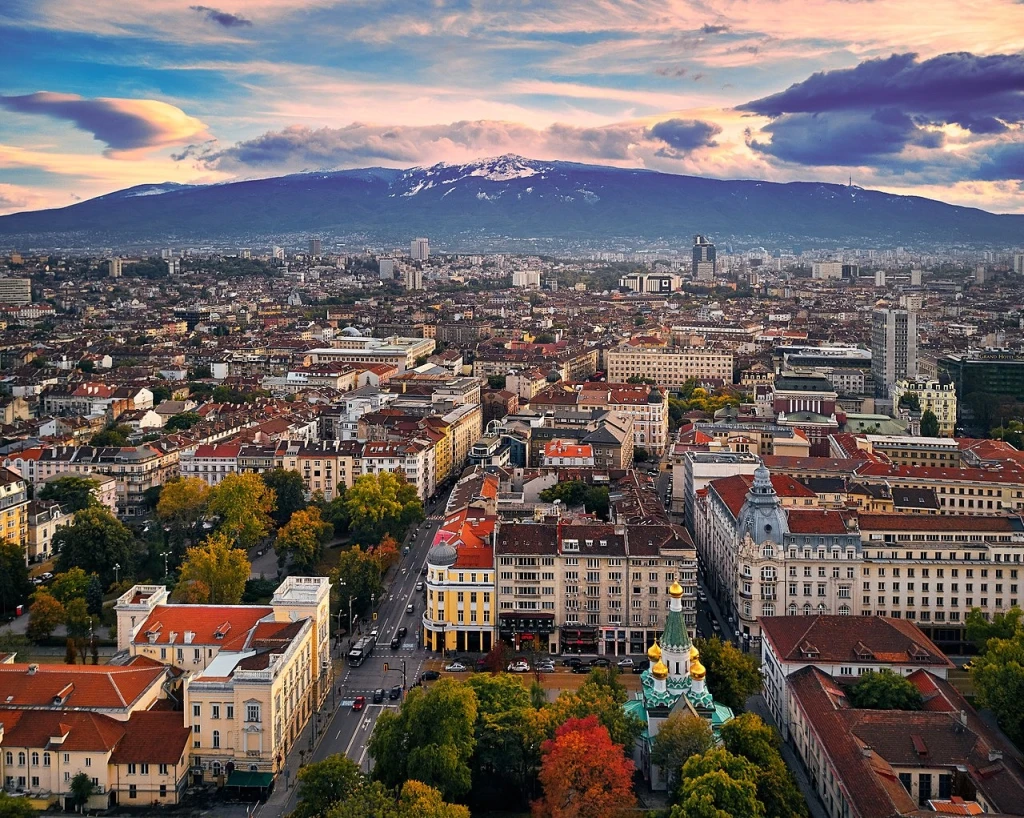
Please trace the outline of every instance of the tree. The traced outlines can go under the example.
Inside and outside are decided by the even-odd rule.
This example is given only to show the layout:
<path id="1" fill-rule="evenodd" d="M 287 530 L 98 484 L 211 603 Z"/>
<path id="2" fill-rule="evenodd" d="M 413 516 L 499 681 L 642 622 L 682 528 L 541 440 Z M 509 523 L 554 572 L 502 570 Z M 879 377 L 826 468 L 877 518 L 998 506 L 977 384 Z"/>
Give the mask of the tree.
<path id="1" fill-rule="evenodd" d="M 108 587 L 119 577 L 130 576 L 136 553 L 135 542 L 130 530 L 117 520 L 105 506 L 93 506 L 78 512 L 71 525 L 58 528 L 52 538 L 53 550 L 59 553 L 56 564 L 58 572 L 65 572 L 76 566 L 81 568 L 87 573 L 97 573 L 104 587 Z M 115 564 L 120 566 L 119 571 L 115 570 Z"/>
<path id="2" fill-rule="evenodd" d="M 83 663 L 86 641 L 91 635 L 96 623 L 95 619 L 89 614 L 85 600 L 81 597 L 76 597 L 68 602 L 65 606 L 65 624 L 67 628 L 68 638 L 74 640 L 79 653 L 83 653 Z"/>
<path id="3" fill-rule="evenodd" d="M 77 809 L 81 809 L 88 801 L 95 789 L 95 787 L 90 776 L 85 772 L 79 772 L 71 779 L 70 786 L 70 791 Z"/>
<path id="4" fill-rule="evenodd" d="M 990 639 L 1009 639 L 1014 637 L 1021 627 L 1022 617 L 1024 613 L 1020 607 L 1015 606 L 1008 611 L 995 613 L 990 622 L 980 608 L 973 608 L 966 616 L 966 637 L 975 644 L 979 652 L 984 653 Z"/>
<path id="5" fill-rule="evenodd" d="M 973 660 L 971 676 L 975 689 L 977 704 L 994 712 L 1001 728 L 1019 747 L 1024 741 L 1024 708 L 1021 704 L 1024 700 L 1024 632 L 1019 627 L 1012 638 L 992 638 L 987 641 L 985 652 Z"/>
<path id="6" fill-rule="evenodd" d="M 740 651 L 729 642 L 724 642 L 717 637 L 705 640 L 697 640 L 697 645 L 700 651 L 701 660 L 707 670 L 707 686 L 714 693 L 715 699 L 736 711 L 742 711 L 748 698 L 761 690 L 762 684 L 761 674 L 756 661 L 753 657 Z"/>
<path id="7" fill-rule="evenodd" d="M 909 680 L 890 671 L 884 670 L 880 672 L 868 671 L 861 675 L 856 683 L 848 692 L 848 697 L 852 705 L 857 708 L 883 710 L 920 710 L 922 705 L 922 694 Z"/>
<path id="8" fill-rule="evenodd" d="M 650 459 L 650 454 L 644 447 L 635 447 L 634 449 L 633 458 L 636 463 L 643 463 Z"/>
<path id="9" fill-rule="evenodd" d="M 921 418 L 920 425 L 920 432 L 923 437 L 938 437 L 940 429 L 937 417 L 930 409 L 924 411 Z"/>
<path id="10" fill-rule="evenodd" d="M 180 570 L 180 583 L 200 582 L 210 591 L 206 602 L 211 604 L 234 605 L 239 603 L 245 590 L 245 584 L 251 571 L 251 565 L 244 551 L 234 547 L 229 537 L 221 532 L 215 532 L 199 545 L 188 549 Z"/>
<path id="11" fill-rule="evenodd" d="M 764 805 L 766 818 L 807 818 L 807 806 L 792 774 L 779 753 L 780 741 L 777 732 L 755 714 L 745 713 L 722 726 L 721 735 L 724 747 L 732 754 L 743 757 L 754 764 L 757 769 L 757 788 L 758 800 Z"/>
<path id="12" fill-rule="evenodd" d="M 71 665 L 76 664 L 77 658 L 77 651 L 75 645 L 75 640 L 68 638 L 66 642 L 65 664 L 69 664 Z"/>
<path id="13" fill-rule="evenodd" d="M 920 400 L 918 395 L 912 392 L 902 394 L 899 400 L 898 408 L 905 409 L 916 412 L 920 412 Z"/>
<path id="14" fill-rule="evenodd" d="M 290 519 L 278 532 L 275 542 L 275 548 L 280 560 L 290 554 L 294 567 L 298 573 L 311 574 L 315 572 L 322 557 L 324 537 L 331 525 L 323 521 L 318 507 L 311 507 L 294 512 Z"/>
<path id="15" fill-rule="evenodd" d="M 108 428 L 94 435 L 90 441 L 90 445 L 96 447 L 124 447 L 128 445 L 129 438 L 133 431 L 129 426 L 123 425 Z"/>
<path id="16" fill-rule="evenodd" d="M 37 813 L 28 798 L 10 796 L 6 792 L 0 791 L 0 818 L 33 818 Z"/>
<path id="17" fill-rule="evenodd" d="M 489 375 L 487 378 L 489 388 L 499 390 L 505 388 L 506 380 L 506 375 Z"/>
<path id="18" fill-rule="evenodd" d="M 763 818 L 765 811 L 763 805 L 758 801 L 756 781 L 757 769 L 753 763 L 722 748 L 714 748 L 701 755 L 692 756 L 683 766 L 679 799 L 672 809 L 669 818 Z"/>
<path id="19" fill-rule="evenodd" d="M 186 540 L 191 542 L 197 536 L 198 528 L 209 502 L 211 490 L 208 484 L 200 478 L 184 477 L 165 483 L 155 510 L 160 521 L 170 527 L 173 543 L 179 546 Z"/>
<path id="20" fill-rule="evenodd" d="M 348 531 L 349 525 L 348 511 L 345 503 L 346 493 L 346 488 L 344 484 L 340 484 L 337 488 L 335 495 L 330 502 L 325 500 L 322 492 L 315 492 L 311 502 L 321 510 L 322 517 L 333 526 L 335 535 L 339 535 Z"/>
<path id="21" fill-rule="evenodd" d="M 370 739 L 369 750 L 376 763 L 372 776 L 388 787 L 396 787 L 411 778 L 437 788 L 447 799 L 464 797 L 471 789 L 471 771 L 469 765 L 475 746 L 474 728 L 478 707 L 475 691 L 467 685 L 450 679 L 442 679 L 428 690 L 412 688 L 398 713 L 389 710 L 381 714 Z"/>
<path id="22" fill-rule="evenodd" d="M 609 499 L 608 487 L 591 486 L 581 481 L 565 481 L 541 492 L 540 499 L 546 502 L 553 502 L 560 499 L 567 508 L 577 507 L 583 504 L 585 511 L 607 518 Z"/>
<path id="23" fill-rule="evenodd" d="M 543 745 L 543 759 L 539 775 L 544 795 L 533 807 L 533 815 L 554 818 L 605 818 L 624 814 L 635 806 L 635 797 L 632 790 L 633 763 L 625 757 L 622 746 L 613 743 L 606 728 L 599 723 L 596 715 L 582 719 L 570 719 L 557 729 L 554 738 Z"/>
<path id="24" fill-rule="evenodd" d="M 345 504 L 352 534 L 360 542 L 379 542 L 386 533 L 400 538 L 410 524 L 423 519 L 423 508 L 414 486 L 406 481 L 403 475 L 392 472 L 382 472 L 378 474 L 367 474 L 359 476 L 345 495 Z"/>
<path id="25" fill-rule="evenodd" d="M 94 505 L 98 504 L 95 493 L 99 486 L 99 482 L 95 479 L 74 475 L 67 475 L 46 483 L 39 494 L 39 499 L 59 502 L 65 512 L 73 513 Z"/>
<path id="26" fill-rule="evenodd" d="M 381 573 L 386 573 L 387 569 L 399 559 L 398 543 L 390 534 L 386 534 L 377 545 L 369 548 L 367 550 L 376 562 Z"/>
<path id="27" fill-rule="evenodd" d="M 398 799 L 397 812 L 397 818 L 470 818 L 469 810 L 464 806 L 445 802 L 440 791 L 417 780 L 411 780 L 404 783 Z"/>
<path id="28" fill-rule="evenodd" d="M 624 686 L 617 680 L 617 669 L 596 669 L 591 671 L 584 683 L 575 691 L 564 690 L 552 704 L 544 708 L 540 715 L 546 734 L 550 738 L 558 727 L 570 718 L 580 719 L 594 714 L 608 731 L 613 742 L 625 748 L 630 755 L 637 740 L 644 728 L 643 722 L 637 717 L 626 712 L 623 708 L 628 696 Z"/>
<path id="29" fill-rule="evenodd" d="M 184 604 L 208 604 L 210 597 L 210 589 L 208 585 L 201 580 L 195 579 L 185 581 L 179 581 L 175 587 L 172 596 L 173 601 Z"/>
<path id="30" fill-rule="evenodd" d="M 66 606 L 72 599 L 85 597 L 90 583 L 90 577 L 85 571 L 78 567 L 72 567 L 67 571 L 56 575 L 51 584 L 49 590 L 53 597 Z"/>
<path id="31" fill-rule="evenodd" d="M 359 611 L 364 611 L 369 608 L 373 597 L 381 598 L 383 591 L 383 584 L 378 564 L 372 556 L 357 545 L 340 553 L 337 567 L 332 574 L 332 584 L 339 588 L 340 598 L 346 601 L 350 595 L 353 599 L 353 609 Z"/>
<path id="32" fill-rule="evenodd" d="M 651 751 L 651 761 L 664 769 L 671 790 L 679 781 L 683 764 L 690 756 L 704 753 L 715 745 L 715 739 L 709 724 L 705 719 L 690 713 L 673 712 L 661 725 L 654 739 Z"/>
<path id="33" fill-rule="evenodd" d="M 212 489 L 208 505 L 208 512 L 221 518 L 220 529 L 242 548 L 249 548 L 267 535 L 271 526 L 270 512 L 274 509 L 275 497 L 273 490 L 269 489 L 257 473 L 232 473 L 227 475 L 219 485 Z"/>
<path id="34" fill-rule="evenodd" d="M 39 642 L 50 637 L 57 626 L 64 622 L 65 615 L 64 606 L 48 592 L 44 590 L 40 590 L 35 593 L 33 602 L 29 610 L 30 617 L 26 635 L 35 642 Z"/>
<path id="35" fill-rule="evenodd" d="M 6 540 L 0 540 L 0 603 L 4 614 L 14 611 L 18 605 L 24 604 L 32 591 L 32 586 L 29 580 L 24 551 L 21 546 Z"/>
<path id="36" fill-rule="evenodd" d="M 294 513 L 306 507 L 305 486 L 302 477 L 298 471 L 276 468 L 262 474 L 262 480 L 268 488 L 274 491 L 276 498 L 276 506 L 271 516 L 278 527 L 284 526 L 291 518 Z"/>
<path id="37" fill-rule="evenodd" d="M 163 428 L 167 433 L 187 430 L 198 423 L 202 422 L 201 416 L 194 412 L 186 412 L 173 415 L 168 419 Z"/>
<path id="38" fill-rule="evenodd" d="M 298 774 L 298 806 L 292 814 L 293 818 L 317 818 L 326 814 L 330 807 L 348 797 L 362 781 L 358 765 L 346 756 L 339 754 L 332 754 L 322 761 L 309 764 L 301 768 Z"/>
<path id="39" fill-rule="evenodd" d="M 88 584 L 86 589 L 85 598 L 88 610 L 91 615 L 98 617 L 102 615 L 103 601 L 103 588 L 98 576 L 95 574 L 90 575 Z"/>
<path id="40" fill-rule="evenodd" d="M 326 818 L 396 818 L 395 797 L 380 781 L 371 781 L 364 778 L 345 800 L 337 803 L 326 813 Z"/>

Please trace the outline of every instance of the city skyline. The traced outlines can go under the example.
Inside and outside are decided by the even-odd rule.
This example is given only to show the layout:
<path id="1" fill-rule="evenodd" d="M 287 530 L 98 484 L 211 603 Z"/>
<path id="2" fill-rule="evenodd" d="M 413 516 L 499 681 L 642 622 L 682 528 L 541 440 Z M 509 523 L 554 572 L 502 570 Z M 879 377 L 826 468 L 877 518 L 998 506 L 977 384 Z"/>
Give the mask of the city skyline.
<path id="1" fill-rule="evenodd" d="M 1024 29 L 1024 6 L 1016 2 L 872 2 L 556 3 L 450 2 L 375 4 L 321 0 L 249 0 L 216 7 L 155 0 L 137 8 L 100 0 L 9 2 L 0 12 L 4 82 L 0 89 L 0 214 L 63 205 L 145 182 L 216 182 L 330 168 L 429 165 L 507 153 L 724 178 L 845 182 L 1003 212 L 1023 212 L 1024 146 L 1024 60 L 1017 33 Z"/>

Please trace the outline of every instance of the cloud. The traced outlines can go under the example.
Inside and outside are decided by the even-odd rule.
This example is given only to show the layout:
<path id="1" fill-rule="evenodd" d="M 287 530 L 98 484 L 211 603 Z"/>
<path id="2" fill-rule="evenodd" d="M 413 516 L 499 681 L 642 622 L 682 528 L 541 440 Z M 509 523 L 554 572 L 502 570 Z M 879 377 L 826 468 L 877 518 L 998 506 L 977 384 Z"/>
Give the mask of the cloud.
<path id="1" fill-rule="evenodd" d="M 462 161 L 514 151 L 532 157 L 642 164 L 644 157 L 681 158 L 698 149 L 714 145 L 713 137 L 722 130 L 718 125 L 698 120 L 670 119 L 647 127 L 644 123 L 626 122 L 597 127 L 584 127 L 562 123 L 536 128 L 513 122 L 491 120 L 461 121 L 448 124 L 388 126 L 354 123 L 344 127 L 312 129 L 302 126 L 294 126 L 241 142 L 227 148 L 193 146 L 177 155 L 177 159 L 193 158 L 206 167 L 223 171 L 324 169 L 357 166 L 378 162 L 395 165 L 424 164 L 439 161 Z"/>
<path id="2" fill-rule="evenodd" d="M 720 24 L 721 25 L 704 24 L 701 28 L 701 32 L 705 34 L 718 34 L 727 32 L 731 29 L 728 25 Z"/>
<path id="3" fill-rule="evenodd" d="M 20 96 L 0 96 L 0 107 L 20 113 L 31 114 L 42 114 L 71 122 L 81 130 L 89 132 L 97 139 L 108 146 L 107 155 L 114 156 L 140 150 L 182 144 L 206 134 L 206 124 L 186 114 L 177 107 L 155 100 L 104 98 L 87 99 L 77 95 L 56 93 L 44 91 Z"/>
<path id="4" fill-rule="evenodd" d="M 252 26 L 252 21 L 240 15 L 222 11 L 211 7 L 199 5 L 193 5 L 188 7 L 194 11 L 203 14 L 208 21 L 213 22 L 225 28 L 248 27 Z"/>

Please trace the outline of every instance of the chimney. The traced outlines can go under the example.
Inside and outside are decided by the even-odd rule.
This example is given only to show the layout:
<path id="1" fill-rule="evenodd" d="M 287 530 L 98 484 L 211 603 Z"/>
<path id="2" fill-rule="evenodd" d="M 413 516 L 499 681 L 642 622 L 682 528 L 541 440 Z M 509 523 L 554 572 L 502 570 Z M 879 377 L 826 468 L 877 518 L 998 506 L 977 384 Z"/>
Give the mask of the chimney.
<path id="1" fill-rule="evenodd" d="M 39 665 L 35 663 L 31 663 L 33 664 L 29 664 L 27 671 L 28 675 L 35 675 L 39 669 Z"/>
<path id="2" fill-rule="evenodd" d="M 988 752 L 988 758 L 989 762 L 1001 761 L 1003 756 L 1002 752 L 998 750 L 993 749 Z"/>
<path id="3" fill-rule="evenodd" d="M 871 746 L 865 746 L 860 749 L 864 758 L 871 758 L 873 753 Z"/>
<path id="4" fill-rule="evenodd" d="M 960 720 L 961 724 L 965 727 L 967 726 L 968 722 L 967 712 L 964 710 L 960 710 Z"/>

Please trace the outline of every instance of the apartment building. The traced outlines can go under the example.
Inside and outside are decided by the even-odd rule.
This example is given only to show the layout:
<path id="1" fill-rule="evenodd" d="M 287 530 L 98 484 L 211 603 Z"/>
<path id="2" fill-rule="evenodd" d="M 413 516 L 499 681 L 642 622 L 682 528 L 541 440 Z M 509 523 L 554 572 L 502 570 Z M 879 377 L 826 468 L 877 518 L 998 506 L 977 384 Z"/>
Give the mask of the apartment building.
<path id="1" fill-rule="evenodd" d="M 225 443 L 200 445 L 190 453 L 181 453 L 179 465 L 180 473 L 183 478 L 196 478 L 201 479 L 212 487 L 220 484 L 226 476 L 240 471 L 238 460 L 243 444 L 229 442 Z"/>
<path id="2" fill-rule="evenodd" d="M 459 474 L 466 464 L 472 447 L 482 436 L 482 407 L 478 404 L 462 404 L 455 407 L 441 415 L 434 427 L 444 432 L 449 441 L 451 456 L 451 466 L 448 474 Z"/>
<path id="3" fill-rule="evenodd" d="M 640 654 L 662 632 L 669 607 L 668 587 L 678 580 L 684 588 L 683 613 L 690 629 L 695 620 L 696 562 L 691 540 L 683 529 L 666 525 L 619 525 L 582 518 L 547 522 L 498 524 L 495 543 L 499 637 L 517 650 L 534 649 L 542 653 L 596 653 L 604 655 Z"/>
<path id="4" fill-rule="evenodd" d="M 483 344 L 478 348 L 473 365 L 473 377 L 484 378 L 496 375 L 506 376 L 510 373 L 539 368 L 548 373 L 557 372 L 561 380 L 568 381 L 584 380 L 594 374 L 598 367 L 599 353 L 597 349 L 561 342 L 549 344 L 531 344 L 524 342 L 510 342 L 507 346 L 494 343 Z"/>
<path id="5" fill-rule="evenodd" d="M 401 372 L 414 368 L 419 357 L 431 355 L 436 345 L 433 338 L 422 338 L 393 336 L 381 339 L 362 336 L 341 335 L 334 338 L 331 347 L 310 349 L 303 355 L 314 365 L 333 362 L 349 364 L 392 364 Z"/>
<path id="6" fill-rule="evenodd" d="M 954 436 L 957 417 L 957 397 L 955 383 L 943 383 L 936 379 L 918 377 L 911 379 L 900 379 L 893 385 L 891 396 L 894 407 L 899 407 L 901 399 L 905 396 L 915 396 L 918 400 L 921 412 L 930 411 L 935 414 L 939 424 L 939 436 L 950 438 Z"/>
<path id="7" fill-rule="evenodd" d="M 24 479 L 16 472 L 7 468 L 0 468 L 0 537 L 25 549 L 28 543 L 28 488 Z"/>
<path id="8" fill-rule="evenodd" d="M 701 381 L 720 381 L 730 385 L 733 381 L 733 353 L 724 351 L 697 347 L 639 347 L 627 343 L 607 353 L 607 375 L 609 383 L 625 383 L 632 377 L 652 378 L 658 385 L 674 389 L 680 389 L 686 381 L 692 378 Z"/>
<path id="9" fill-rule="evenodd" d="M 73 521 L 74 515 L 65 512 L 56 501 L 31 500 L 26 508 L 27 532 L 25 552 L 27 564 L 43 562 L 53 557 L 52 538 L 58 528 Z"/>
<path id="10" fill-rule="evenodd" d="M 934 466 L 946 468 L 959 468 L 962 464 L 960 447 L 957 441 L 953 439 L 898 435 L 863 434 L 865 435 L 837 435 L 831 443 L 830 451 L 835 455 L 844 456 L 846 448 L 852 444 L 857 450 L 882 455 L 895 465 L 902 466 Z"/>
<path id="11" fill-rule="evenodd" d="M 582 467 L 591 468 L 595 465 L 593 448 L 586 444 L 576 444 L 570 441 L 557 439 L 547 442 L 544 446 L 540 466 L 549 468 L 554 467 Z"/>
<path id="12" fill-rule="evenodd" d="M 414 486 L 421 500 L 425 500 L 436 492 L 436 471 L 433 445 L 428 440 L 413 439 L 406 441 L 369 441 L 363 445 L 360 466 L 360 474 L 378 474 L 384 472 L 401 472 L 407 481 Z"/>

